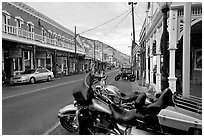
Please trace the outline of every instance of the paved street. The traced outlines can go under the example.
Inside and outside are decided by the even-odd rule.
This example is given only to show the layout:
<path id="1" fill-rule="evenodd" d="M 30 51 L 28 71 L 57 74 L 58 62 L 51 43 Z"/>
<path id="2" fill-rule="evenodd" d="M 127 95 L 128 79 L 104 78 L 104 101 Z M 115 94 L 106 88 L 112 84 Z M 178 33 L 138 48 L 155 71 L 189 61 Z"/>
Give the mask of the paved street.
<path id="1" fill-rule="evenodd" d="M 3 99 L 2 104 L 2 135 L 39 135 L 46 134 L 59 135 L 63 135 L 72 134 L 67 131 L 61 126 L 57 117 L 58 110 L 62 107 L 73 102 L 72 95 L 72 90 L 77 86 L 78 82 L 82 81 L 85 75 L 81 73 L 81 75 L 70 76 L 65 78 L 55 79 L 54 81 L 48 82 L 38 83 L 33 85 L 29 84 L 21 85 L 7 86 L 3 86 L 2 91 L 2 95 Z M 108 76 L 107 82 L 119 88 L 122 92 L 127 93 L 131 93 L 133 89 L 137 90 L 137 85 L 132 83 L 128 81 L 120 80 L 116 82 L 113 77 L 118 73 L 118 70 L 112 70 L 107 72 Z"/>
<path id="2" fill-rule="evenodd" d="M 73 88 L 77 86 L 77 83 L 83 79 L 84 75 L 78 75 L 60 79 L 57 79 L 51 82 L 40 83 L 32 85 L 19 85 L 8 87 L 3 87 L 2 92 L 3 99 L 2 104 L 2 134 L 12 134 L 16 135 L 23 134 L 34 134 L 40 135 L 38 134 L 43 134 L 51 127 L 58 122 L 57 115 L 58 109 L 68 103 L 71 103 L 73 100 L 71 95 Z"/>
<path id="3" fill-rule="evenodd" d="M 20 85 L 8 86 L 3 86 L 2 91 L 2 135 L 32 135 L 53 134 L 70 134 L 62 128 L 59 124 L 59 120 L 57 117 L 58 110 L 62 107 L 73 102 L 72 95 L 72 90 L 77 86 L 78 82 L 82 81 L 85 75 L 81 73 L 81 75 L 70 76 L 64 78 L 56 79 L 50 82 L 44 82 L 31 85 L 31 84 Z M 131 82 L 127 81 L 120 80 L 116 82 L 114 81 L 114 77 L 118 72 L 118 70 L 112 70 L 108 72 L 108 82 L 116 86 L 120 89 L 125 93 L 132 93 L 132 87 Z"/>

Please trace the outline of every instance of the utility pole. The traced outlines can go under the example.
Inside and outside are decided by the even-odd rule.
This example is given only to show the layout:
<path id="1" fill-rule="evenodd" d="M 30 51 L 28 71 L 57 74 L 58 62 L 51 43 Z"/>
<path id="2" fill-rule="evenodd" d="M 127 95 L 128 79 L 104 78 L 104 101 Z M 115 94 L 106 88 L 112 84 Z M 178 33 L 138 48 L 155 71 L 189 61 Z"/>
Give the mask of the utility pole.
<path id="1" fill-rule="evenodd" d="M 94 41 L 94 63 L 96 67 L 95 56 L 95 39 Z"/>
<path id="2" fill-rule="evenodd" d="M 134 2 L 136 3 L 130 2 L 128 2 L 128 5 L 131 5 L 132 11 L 132 20 L 133 34 L 133 40 L 131 50 L 131 68 L 133 64 L 133 67 L 135 67 L 133 63 L 133 41 L 135 44 L 135 29 L 134 16 L 134 9 L 133 5 L 136 5 L 138 3 Z M 134 69 L 133 72 L 134 74 Z"/>
<path id="3" fill-rule="evenodd" d="M 75 59 L 74 58 L 75 69 L 74 67 L 76 73 L 76 63 L 77 65 L 76 55 L 77 48 L 76 44 L 77 46 L 76 41 L 76 35 L 77 37 L 76 30 L 76 25 L 75 28 L 75 34 L 74 39 L 75 49 L 75 53 L 74 55 Z"/>
<path id="4" fill-rule="evenodd" d="M 133 5 L 136 5 L 138 3 L 128 2 L 128 5 L 131 5 L 132 11 L 132 19 L 133 33 L 133 40 L 135 43 L 135 30 L 134 17 L 134 9 Z"/>

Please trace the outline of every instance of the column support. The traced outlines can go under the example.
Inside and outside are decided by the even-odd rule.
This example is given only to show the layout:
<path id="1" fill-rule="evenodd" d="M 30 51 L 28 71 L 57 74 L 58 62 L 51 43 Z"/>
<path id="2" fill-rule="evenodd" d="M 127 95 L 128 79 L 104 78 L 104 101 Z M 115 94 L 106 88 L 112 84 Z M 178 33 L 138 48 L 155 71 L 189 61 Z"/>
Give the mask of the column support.
<path id="1" fill-rule="evenodd" d="M 157 91 L 159 91 L 160 93 L 161 89 L 161 52 L 160 48 L 161 38 L 161 34 L 163 33 L 159 32 L 159 28 L 157 28 L 156 33 L 157 34 L 156 37 L 156 48 L 157 62 L 157 66 L 156 81 Z"/>
<path id="2" fill-rule="evenodd" d="M 185 2 L 184 5 L 184 25 L 183 29 L 184 27 L 183 34 L 183 68 L 182 66 L 183 70 L 182 83 L 183 96 L 185 97 L 189 97 L 190 95 L 190 40 L 191 24 L 191 2 Z"/>
<path id="3" fill-rule="evenodd" d="M 146 84 L 149 84 L 149 55 L 148 51 L 149 47 L 149 43 L 148 45 L 149 42 L 146 42 Z"/>
<path id="4" fill-rule="evenodd" d="M 36 45 L 33 45 L 33 68 L 37 68 L 37 63 L 36 60 L 37 62 L 36 57 Z"/>
<path id="5" fill-rule="evenodd" d="M 150 40 L 150 55 L 149 53 L 150 59 L 150 84 L 154 83 L 153 82 L 153 56 L 152 52 L 153 42 L 153 37 L 151 37 Z"/>
<path id="6" fill-rule="evenodd" d="M 170 32 L 169 39 L 170 43 L 169 44 L 170 61 L 169 62 L 169 78 L 168 76 L 169 82 L 169 87 L 172 91 L 173 93 L 176 92 L 176 80 L 177 78 L 175 76 L 175 52 L 177 48 L 177 41 L 178 33 L 177 33 L 178 28 L 177 11 L 178 10 L 170 10 L 170 29 L 169 34 Z"/>

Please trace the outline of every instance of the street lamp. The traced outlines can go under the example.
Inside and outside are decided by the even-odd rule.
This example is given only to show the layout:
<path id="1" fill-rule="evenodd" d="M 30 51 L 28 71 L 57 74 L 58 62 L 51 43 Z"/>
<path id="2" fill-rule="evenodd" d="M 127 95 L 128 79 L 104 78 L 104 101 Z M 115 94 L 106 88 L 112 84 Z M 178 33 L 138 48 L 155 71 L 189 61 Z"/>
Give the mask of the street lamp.
<path id="1" fill-rule="evenodd" d="M 168 80 L 168 62 L 169 64 L 168 59 L 168 53 L 167 49 L 168 49 L 167 45 L 168 45 L 167 39 L 168 35 L 167 28 L 167 14 L 169 10 L 169 4 L 171 3 L 167 2 L 160 2 L 160 8 L 162 12 L 163 16 L 163 29 L 162 40 L 163 38 L 161 45 L 162 43 L 163 52 L 162 50 L 163 56 L 163 64 L 162 71 L 161 88 L 162 92 L 165 88 L 169 87 Z"/>

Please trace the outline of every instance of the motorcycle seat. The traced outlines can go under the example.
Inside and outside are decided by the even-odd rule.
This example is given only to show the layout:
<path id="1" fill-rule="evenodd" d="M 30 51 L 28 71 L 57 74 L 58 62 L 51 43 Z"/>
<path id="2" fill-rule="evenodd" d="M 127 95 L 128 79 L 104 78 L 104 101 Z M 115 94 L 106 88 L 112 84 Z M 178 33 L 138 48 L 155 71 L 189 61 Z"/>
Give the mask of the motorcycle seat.
<path id="1" fill-rule="evenodd" d="M 146 106 L 145 105 L 138 107 L 135 106 L 137 111 L 136 110 L 135 118 L 139 120 L 146 122 L 144 123 L 155 124 L 157 122 L 158 122 L 157 114 L 162 110 L 160 109 L 165 109 L 168 105 L 174 106 L 174 104 L 172 100 L 172 95 L 173 95 L 171 90 L 168 88 L 166 88 L 156 102 L 150 104 Z M 144 99 L 143 97 L 142 100 Z"/>
<path id="2" fill-rule="evenodd" d="M 110 104 L 110 108 L 112 112 L 113 118 L 114 120 L 121 124 L 131 125 L 135 126 L 137 125 L 136 116 L 136 109 L 128 110 L 127 110 L 123 108 L 121 108 L 114 104 Z"/>
<path id="3" fill-rule="evenodd" d="M 138 92 L 134 92 L 129 95 L 122 93 L 120 93 L 121 97 L 120 99 L 126 102 L 131 102 L 135 100 L 136 100 L 140 93 Z"/>
<path id="4" fill-rule="evenodd" d="M 161 111 L 159 110 L 164 109 L 168 106 L 174 106 L 173 100 L 172 99 L 172 95 L 173 95 L 171 90 L 168 88 L 166 88 L 161 95 L 157 100 L 157 101 L 146 106 L 145 105 L 138 107 L 135 105 L 135 106 L 137 109 L 137 113 L 141 113 L 141 114 L 146 115 L 156 115 Z M 140 114 L 138 114 L 137 116 L 139 119 L 140 117 L 141 119 Z"/>

